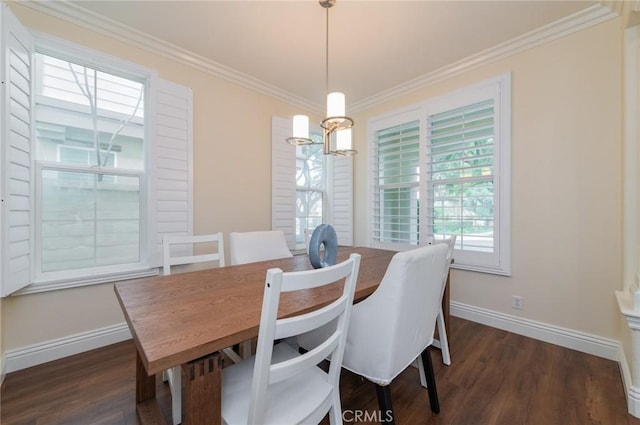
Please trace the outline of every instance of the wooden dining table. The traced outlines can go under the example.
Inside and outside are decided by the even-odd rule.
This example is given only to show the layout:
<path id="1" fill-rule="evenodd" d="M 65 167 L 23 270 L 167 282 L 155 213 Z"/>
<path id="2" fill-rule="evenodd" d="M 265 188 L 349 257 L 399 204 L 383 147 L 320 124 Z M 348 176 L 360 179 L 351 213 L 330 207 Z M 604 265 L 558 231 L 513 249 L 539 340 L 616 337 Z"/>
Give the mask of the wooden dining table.
<path id="1" fill-rule="evenodd" d="M 137 349 L 136 364 L 136 404 L 138 416 L 143 424 L 166 424 L 155 397 L 157 373 L 181 365 L 183 386 L 183 425 L 201 425 L 220 424 L 222 356 L 218 351 L 258 336 L 258 331 L 266 273 L 269 268 L 279 268 L 286 272 L 312 269 L 307 255 L 301 255 L 282 259 L 161 276 L 156 276 L 119 282 L 115 284 L 115 291 Z M 362 300 L 374 292 L 383 277 L 394 251 L 366 248 L 340 248 L 337 261 L 344 261 L 353 251 L 362 255 L 354 301 Z M 340 295 L 340 284 L 321 289 L 300 291 L 283 294 L 279 308 L 279 318 L 301 313 L 329 303 Z"/>

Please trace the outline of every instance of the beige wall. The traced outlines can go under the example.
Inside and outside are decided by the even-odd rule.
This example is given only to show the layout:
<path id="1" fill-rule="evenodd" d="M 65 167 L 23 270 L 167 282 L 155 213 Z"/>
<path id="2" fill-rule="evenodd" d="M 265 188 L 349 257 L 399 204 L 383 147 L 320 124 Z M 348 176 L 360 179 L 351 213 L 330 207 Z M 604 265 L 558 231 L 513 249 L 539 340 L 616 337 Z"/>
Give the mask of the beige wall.
<path id="1" fill-rule="evenodd" d="M 512 277 L 455 270 L 452 276 L 452 300 L 457 302 L 614 339 L 619 338 L 619 317 L 613 291 L 621 287 L 621 191 L 622 107 L 621 76 L 622 71 L 621 20 L 616 19 L 449 79 L 358 114 L 355 137 L 360 154 L 357 158 L 356 217 L 364 218 L 368 211 L 366 201 L 366 118 L 385 113 L 510 71 L 512 77 Z M 364 220 L 357 220 L 357 244 L 366 243 Z M 524 309 L 520 311 L 511 309 L 512 294 L 524 297 Z"/>
<path id="2" fill-rule="evenodd" d="M 367 244 L 365 225 L 368 210 L 366 202 L 367 174 L 366 119 L 511 70 L 513 115 L 512 136 L 512 277 L 505 277 L 454 270 L 452 296 L 455 301 L 610 338 L 619 338 L 619 321 L 612 293 L 621 283 L 621 54 L 620 20 L 614 20 L 472 71 L 356 114 L 355 141 L 360 154 L 356 158 L 356 243 Z M 298 109 L 158 56 L 11 3 L 11 8 L 26 25 L 159 70 L 162 77 L 194 88 L 195 232 L 265 229 L 270 227 L 270 116 L 289 116 Z M 4 351 L 123 322 L 111 285 L 94 286 L 9 298 L 2 304 Z M 510 309 L 511 294 L 524 296 L 524 311 Z"/>
<path id="3" fill-rule="evenodd" d="M 228 232 L 270 228 L 270 171 L 271 115 L 290 116 L 299 109 L 216 78 L 211 75 L 83 29 L 11 2 L 10 7 L 22 22 L 32 28 L 159 70 L 161 77 L 193 88 L 194 97 L 194 189 L 195 231 L 199 233 L 218 231 Z M 124 322 L 111 284 L 6 298 L 4 306 L 5 319 L 2 323 L 5 350 L 9 350 Z"/>

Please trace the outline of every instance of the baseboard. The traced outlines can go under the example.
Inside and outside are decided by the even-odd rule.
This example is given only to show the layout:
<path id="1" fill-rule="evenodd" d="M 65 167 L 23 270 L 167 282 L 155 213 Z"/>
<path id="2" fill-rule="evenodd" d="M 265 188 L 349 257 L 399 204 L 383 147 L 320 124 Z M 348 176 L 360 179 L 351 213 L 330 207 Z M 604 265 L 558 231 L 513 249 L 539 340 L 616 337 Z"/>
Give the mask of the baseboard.
<path id="1" fill-rule="evenodd" d="M 453 301 L 450 305 L 450 314 L 454 316 L 535 339 L 605 358 L 618 362 L 620 350 L 618 341 L 544 323 L 518 317 Z"/>
<path id="2" fill-rule="evenodd" d="M 7 351 L 3 369 L 6 365 L 6 374 L 26 368 L 105 346 L 126 340 L 131 338 L 131 333 L 126 323 L 119 324 L 51 340 L 45 342 Z"/>
<path id="3" fill-rule="evenodd" d="M 2 364 L 2 366 L 0 370 L 0 388 L 4 382 L 4 380 L 6 376 L 6 359 L 3 359 Z"/>

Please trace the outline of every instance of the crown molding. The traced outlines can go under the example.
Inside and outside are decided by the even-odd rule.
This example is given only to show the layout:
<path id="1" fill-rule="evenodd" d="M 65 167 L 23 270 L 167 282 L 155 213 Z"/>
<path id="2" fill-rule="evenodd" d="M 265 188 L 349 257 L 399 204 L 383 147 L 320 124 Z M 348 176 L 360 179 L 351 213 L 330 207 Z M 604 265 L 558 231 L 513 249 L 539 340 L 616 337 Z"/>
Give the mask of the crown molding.
<path id="1" fill-rule="evenodd" d="M 108 18 L 102 16 L 65 0 L 53 1 L 49 0 L 41 1 L 28 0 L 20 3 L 21 5 L 117 40 L 150 52 L 155 53 L 213 76 L 315 113 L 323 114 L 322 107 L 301 97 L 258 79 L 206 58 L 195 53 Z"/>
<path id="2" fill-rule="evenodd" d="M 97 14 L 65 0 L 55 1 L 37 1 L 29 0 L 19 4 L 150 52 L 158 54 L 219 78 L 320 115 L 324 113 L 322 106 L 270 84 L 150 35 Z M 352 112 L 358 112 L 424 87 L 447 79 L 478 67 L 503 59 L 521 52 L 620 16 L 617 7 L 608 7 L 619 3 L 615 1 L 603 1 L 586 9 L 483 51 L 362 100 L 347 105 Z"/>
<path id="3" fill-rule="evenodd" d="M 350 111 L 358 112 L 429 85 L 445 80 L 462 73 L 508 57 L 543 44 L 612 19 L 620 15 L 608 7 L 597 4 L 567 17 L 551 23 L 510 40 L 419 77 L 411 80 L 358 102 L 348 105 Z"/>

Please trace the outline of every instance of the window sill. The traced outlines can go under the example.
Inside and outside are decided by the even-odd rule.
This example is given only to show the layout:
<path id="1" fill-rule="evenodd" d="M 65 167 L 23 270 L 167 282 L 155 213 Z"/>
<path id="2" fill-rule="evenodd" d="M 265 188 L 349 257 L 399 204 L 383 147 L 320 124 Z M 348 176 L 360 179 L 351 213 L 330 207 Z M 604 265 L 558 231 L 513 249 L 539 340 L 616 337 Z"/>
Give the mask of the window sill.
<path id="1" fill-rule="evenodd" d="M 158 275 L 159 272 L 157 268 L 143 268 L 117 273 L 113 273 L 89 277 L 62 279 L 35 282 L 24 288 L 12 294 L 12 296 L 26 295 L 31 294 L 72 288 L 107 283 Z"/>
<path id="2" fill-rule="evenodd" d="M 494 268 L 486 266 L 469 265 L 465 264 L 460 264 L 455 262 L 449 266 L 454 269 L 469 271 L 498 275 L 503 276 L 511 276 L 510 270 L 499 268 Z"/>

